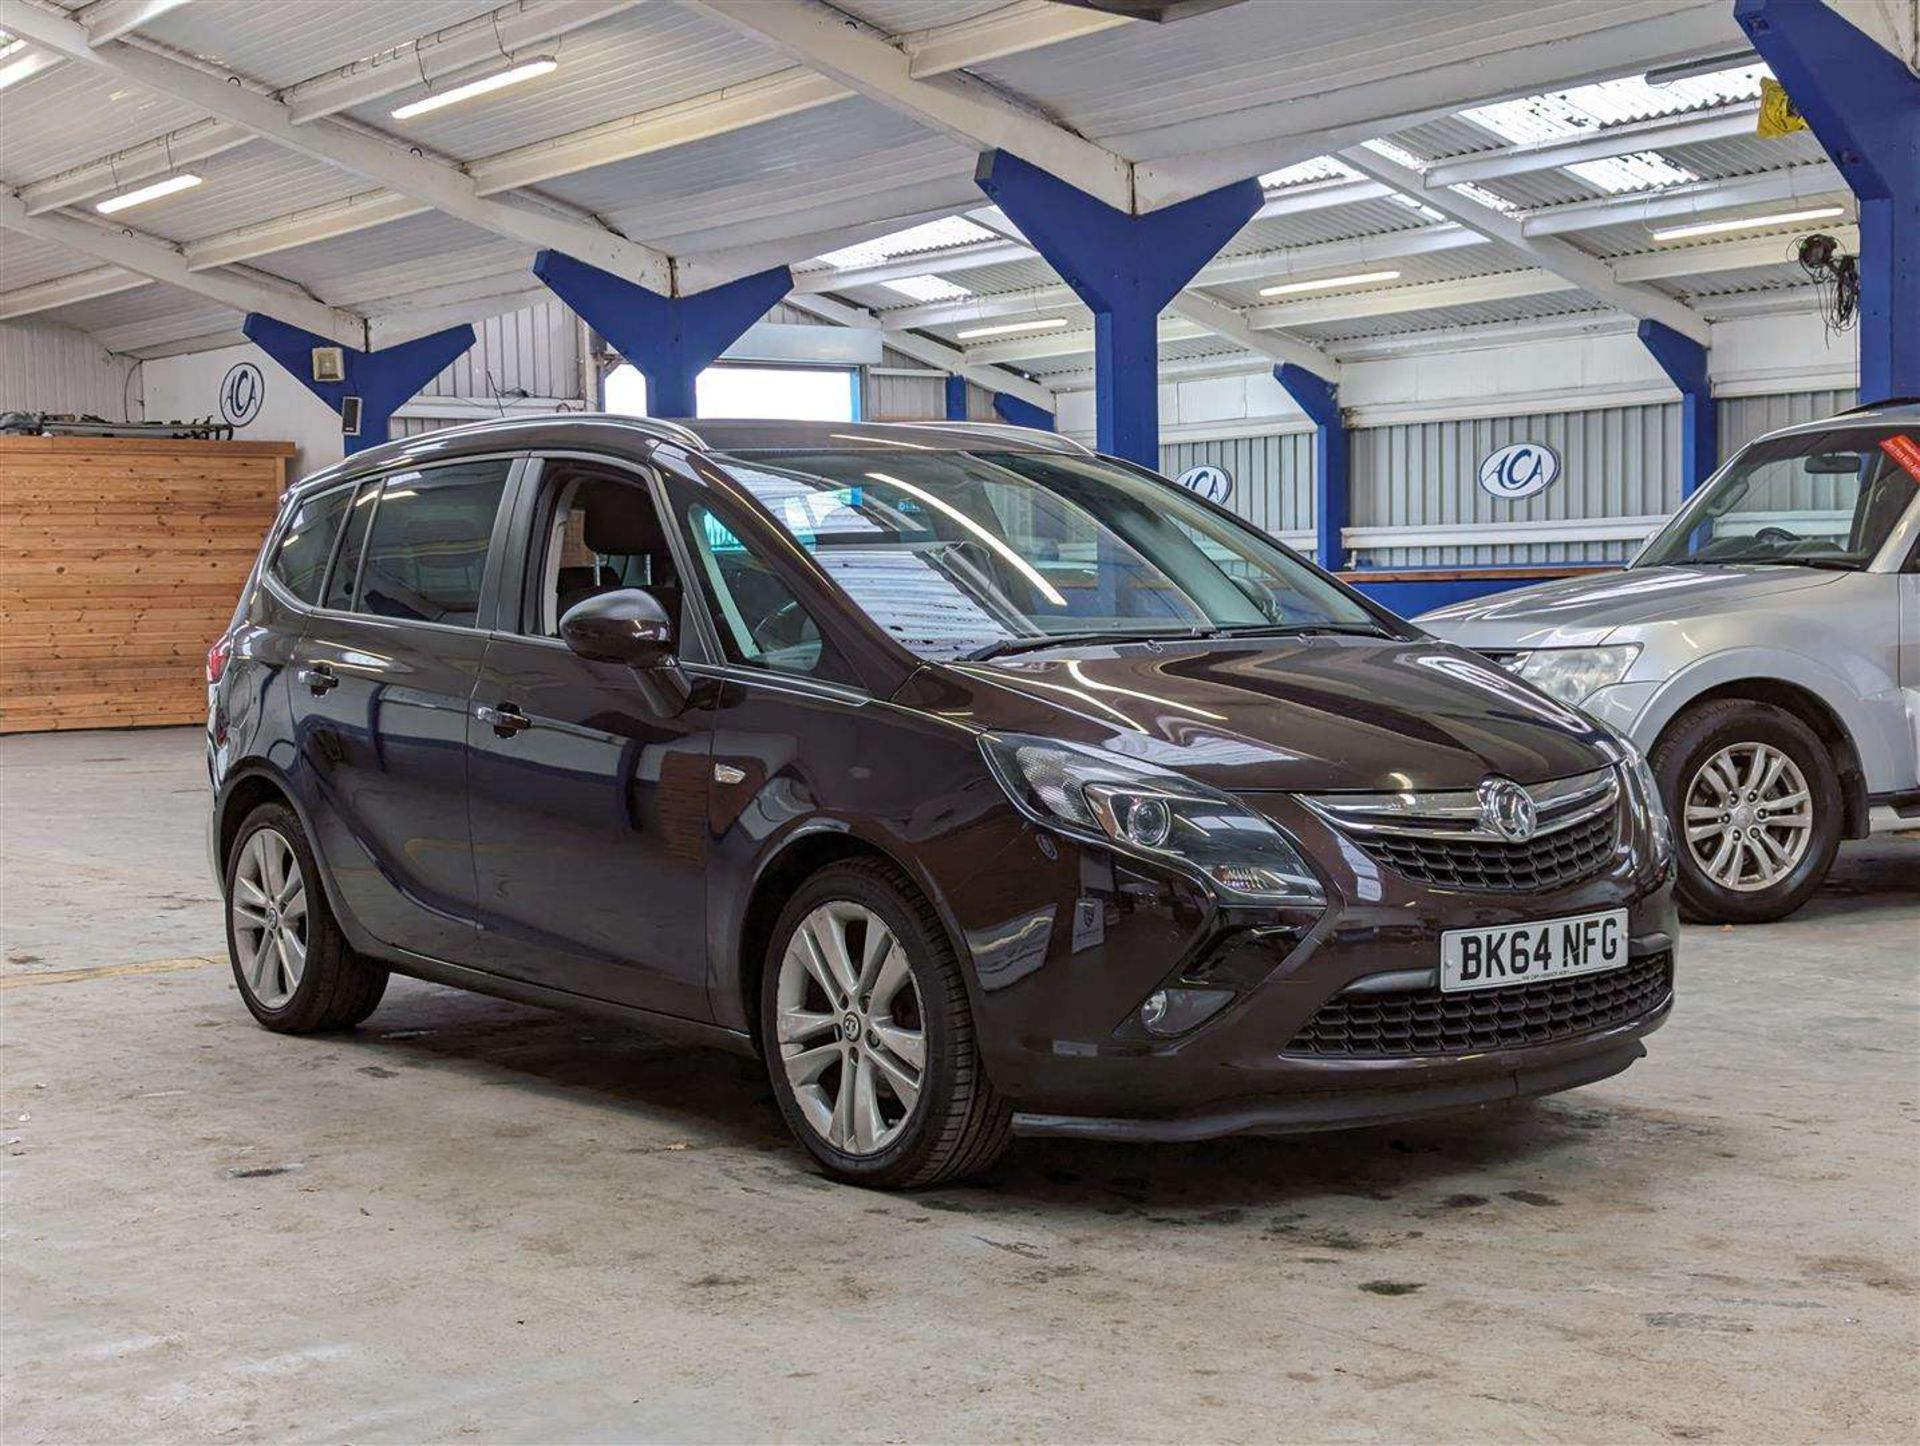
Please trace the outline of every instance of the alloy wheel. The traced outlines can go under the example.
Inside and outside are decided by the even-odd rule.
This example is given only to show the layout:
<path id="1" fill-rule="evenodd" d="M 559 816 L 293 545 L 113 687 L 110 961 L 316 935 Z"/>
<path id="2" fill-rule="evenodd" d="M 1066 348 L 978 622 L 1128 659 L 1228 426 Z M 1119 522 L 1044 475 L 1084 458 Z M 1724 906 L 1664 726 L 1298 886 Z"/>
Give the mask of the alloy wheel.
<path id="1" fill-rule="evenodd" d="M 804 1119 L 826 1144 L 848 1155 L 869 1156 L 886 1149 L 906 1128 L 921 1092 L 926 1066 L 926 1041 L 920 995 L 902 945 L 878 914 L 860 905 L 836 900 L 812 910 L 795 930 L 782 957 L 777 987 L 777 1042 L 786 1076 Z"/>
<path id="2" fill-rule="evenodd" d="M 1738 892 L 1754 892 L 1774 886 L 1793 871 L 1806 855 L 1814 829 L 1811 793 L 1802 771 L 1784 751 L 1763 742 L 1731 744 L 1712 755 L 1697 770 L 1686 792 L 1684 825 L 1687 845 L 1696 864 L 1716 885 Z"/>
<path id="3" fill-rule="evenodd" d="M 308 942 L 308 898 L 300 864 L 288 839 L 274 828 L 260 828 L 247 839 L 236 868 L 230 906 L 232 929 L 243 983 L 259 1005 L 270 1010 L 284 1007 L 297 989 L 306 965 Z"/>

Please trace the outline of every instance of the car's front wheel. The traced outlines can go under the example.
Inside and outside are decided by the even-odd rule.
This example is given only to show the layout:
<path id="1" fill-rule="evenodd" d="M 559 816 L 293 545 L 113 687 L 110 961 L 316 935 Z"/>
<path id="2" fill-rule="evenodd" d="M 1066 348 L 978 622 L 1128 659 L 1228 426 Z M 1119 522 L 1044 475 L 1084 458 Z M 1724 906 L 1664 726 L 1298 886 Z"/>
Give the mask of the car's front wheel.
<path id="1" fill-rule="evenodd" d="M 1679 869 L 1676 896 L 1683 914 L 1692 920 L 1721 923 L 1756 923 L 1779 919 L 1799 908 L 1819 887 L 1831 866 L 1842 832 L 1843 801 L 1837 771 L 1825 743 L 1802 720 L 1780 708 L 1751 700 L 1725 699 L 1699 705 L 1682 714 L 1661 737 L 1650 759 L 1676 834 Z"/>
<path id="2" fill-rule="evenodd" d="M 762 1040 L 772 1086 L 790 1129 L 830 1174 L 845 1181 L 881 1188 L 910 1188 L 940 1183 L 983 1170 L 999 1156 L 1010 1139 L 1010 1113 L 985 1076 L 958 959 L 934 910 L 895 870 L 877 860 L 829 865 L 796 891 L 776 925 L 763 975 L 761 997 Z"/>
<path id="3" fill-rule="evenodd" d="M 226 883 L 228 944 L 235 979 L 250 1012 L 265 1028 L 287 1034 L 351 1027 L 367 1017 L 379 1003 L 388 982 L 388 970 L 352 951 L 333 915 L 320 881 L 315 858 L 296 814 L 283 804 L 267 803 L 251 811 L 236 834 L 227 861 Z"/>

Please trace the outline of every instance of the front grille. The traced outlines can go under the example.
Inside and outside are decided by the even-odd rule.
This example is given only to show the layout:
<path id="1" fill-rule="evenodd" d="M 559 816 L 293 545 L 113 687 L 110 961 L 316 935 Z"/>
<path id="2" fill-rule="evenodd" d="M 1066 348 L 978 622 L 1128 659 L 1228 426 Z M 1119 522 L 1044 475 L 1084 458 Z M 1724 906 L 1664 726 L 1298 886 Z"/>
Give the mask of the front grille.
<path id="1" fill-rule="evenodd" d="M 1286 1055 L 1347 1058 L 1392 1058 L 1467 1054 L 1567 1040 L 1632 1021 L 1659 1007 L 1673 992 L 1672 952 L 1663 950 L 1611 971 L 1465 993 L 1443 994 L 1436 986 L 1416 990 L 1343 994 L 1325 1002 L 1283 1050 Z"/>
<path id="2" fill-rule="evenodd" d="M 1617 837 L 1616 813 L 1611 809 L 1577 825 L 1521 843 L 1425 838 L 1409 835 L 1365 835 L 1356 840 L 1369 856 L 1407 877 L 1445 888 L 1478 892 L 1521 892 L 1549 890 L 1576 882 L 1597 871 L 1613 853 Z"/>

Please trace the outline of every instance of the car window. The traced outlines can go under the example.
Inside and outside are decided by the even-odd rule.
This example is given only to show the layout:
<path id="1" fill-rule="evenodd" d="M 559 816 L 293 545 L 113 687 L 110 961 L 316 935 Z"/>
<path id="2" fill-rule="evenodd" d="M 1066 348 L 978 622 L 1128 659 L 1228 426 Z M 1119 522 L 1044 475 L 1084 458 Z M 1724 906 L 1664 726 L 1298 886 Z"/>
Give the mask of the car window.
<path id="1" fill-rule="evenodd" d="M 381 617 L 468 627 L 476 624 L 491 534 L 511 462 L 505 458 L 390 475 L 382 485 L 360 563 L 353 610 Z"/>
<path id="2" fill-rule="evenodd" d="M 1105 459 L 1013 450 L 949 451 L 928 448 L 882 455 L 869 450 L 743 450 L 724 459 L 732 478 L 748 491 L 878 627 L 920 656 L 950 661 L 1063 637 L 1185 637 L 1224 629 L 1253 632 L 1315 626 L 1375 632 L 1382 625 L 1366 608 L 1304 561 L 1211 510 L 1165 480 Z"/>
<path id="3" fill-rule="evenodd" d="M 351 486 L 341 486 L 298 500 L 276 543 L 267 569 L 277 582 L 301 602 L 317 604 L 334 543 L 339 534 L 341 522 L 355 491 Z"/>
<path id="4" fill-rule="evenodd" d="M 548 461 L 528 577 L 531 595 L 520 630 L 538 636 L 557 637 L 559 620 L 574 605 L 602 593 L 623 588 L 639 588 L 653 595 L 677 624 L 682 615 L 682 589 L 664 525 L 653 497 L 642 479 Z"/>
<path id="5" fill-rule="evenodd" d="M 346 519 L 343 537 L 327 581 L 324 606 L 334 610 L 349 610 L 352 606 L 367 534 L 379 496 L 381 484 L 377 479 L 363 483 L 353 495 L 353 500 Z"/>
<path id="6" fill-rule="evenodd" d="M 1901 428 L 1838 427 L 1758 440 L 1733 459 L 1646 547 L 1634 567 L 1794 565 L 1843 570 L 1868 567 L 1914 502 L 1920 481 L 1920 442 Z"/>
<path id="7" fill-rule="evenodd" d="M 774 564 L 744 543 L 727 519 L 701 498 L 677 495 L 675 504 L 689 552 L 727 657 L 733 662 L 770 671 L 850 684 L 859 680 Z"/>

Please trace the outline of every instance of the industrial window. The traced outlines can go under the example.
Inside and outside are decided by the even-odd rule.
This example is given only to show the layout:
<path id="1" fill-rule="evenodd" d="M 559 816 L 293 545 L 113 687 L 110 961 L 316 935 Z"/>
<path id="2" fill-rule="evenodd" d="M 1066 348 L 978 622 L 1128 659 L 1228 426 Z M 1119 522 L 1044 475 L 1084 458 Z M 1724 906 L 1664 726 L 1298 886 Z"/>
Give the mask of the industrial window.
<path id="1" fill-rule="evenodd" d="M 490 538 L 511 462 L 501 459 L 458 464 L 426 471 L 411 471 L 389 476 L 382 485 L 360 564 L 353 610 L 383 617 L 467 627 L 476 624 Z"/>
<path id="2" fill-rule="evenodd" d="M 297 505 L 281 534 L 268 569 L 279 584 L 302 602 L 317 604 L 327 566 L 344 514 L 353 495 L 353 487 L 344 485 L 304 498 Z"/>
<path id="3" fill-rule="evenodd" d="M 696 378 L 696 407 L 701 418 L 764 418 L 853 422 L 860 416 L 859 371 L 853 368 L 728 365 L 708 367 Z M 607 373 L 604 395 L 607 412 L 643 416 L 650 415 L 645 377 L 630 365 L 624 364 Z"/>

